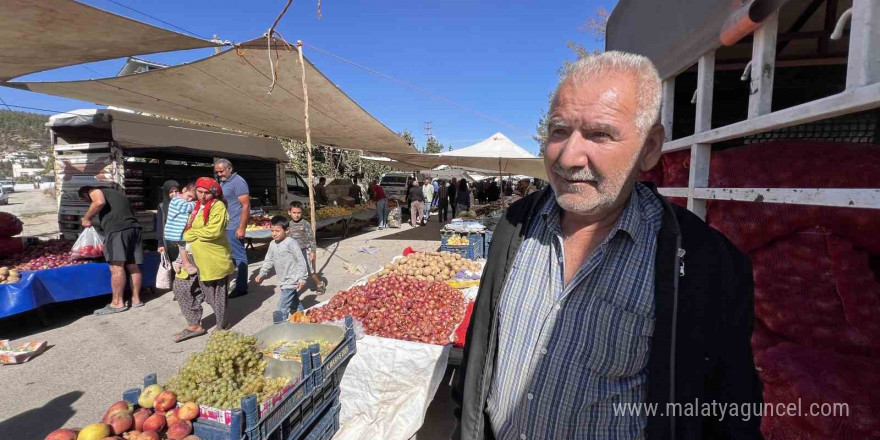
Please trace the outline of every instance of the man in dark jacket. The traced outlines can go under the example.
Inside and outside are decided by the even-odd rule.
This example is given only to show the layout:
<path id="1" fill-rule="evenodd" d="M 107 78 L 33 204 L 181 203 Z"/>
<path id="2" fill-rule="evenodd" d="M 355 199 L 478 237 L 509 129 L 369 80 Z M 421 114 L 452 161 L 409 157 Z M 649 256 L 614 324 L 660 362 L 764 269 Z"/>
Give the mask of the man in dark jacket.
<path id="1" fill-rule="evenodd" d="M 472 440 L 493 439 L 760 439 L 758 416 L 734 413 L 729 406 L 761 405 L 761 390 L 750 347 L 753 306 L 751 262 L 720 235 L 687 210 L 670 204 L 651 187 L 635 182 L 639 171 L 648 171 L 658 162 L 665 133 L 658 121 L 662 85 L 653 64 L 645 57 L 609 51 L 571 64 L 551 100 L 545 160 L 550 186 L 512 205 L 495 230 L 468 333 L 464 356 L 453 387 L 458 423 L 452 438 Z"/>

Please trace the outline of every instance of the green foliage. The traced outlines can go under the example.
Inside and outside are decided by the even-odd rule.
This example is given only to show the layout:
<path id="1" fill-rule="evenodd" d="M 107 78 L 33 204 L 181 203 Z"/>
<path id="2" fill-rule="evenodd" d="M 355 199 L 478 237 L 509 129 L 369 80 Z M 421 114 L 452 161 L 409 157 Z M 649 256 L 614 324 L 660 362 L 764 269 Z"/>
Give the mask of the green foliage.
<path id="1" fill-rule="evenodd" d="M 49 120 L 46 116 L 39 114 L 5 110 L 0 110 L 0 146 L 5 145 L 21 148 L 27 148 L 29 144 L 36 142 L 44 145 L 48 144 L 47 129 L 44 124 Z"/>
<path id="2" fill-rule="evenodd" d="M 445 146 L 438 142 L 434 137 L 430 137 L 426 143 L 426 147 L 425 148 L 424 153 L 429 154 L 436 154 L 442 152 Z"/>
<path id="3" fill-rule="evenodd" d="M 334 177 L 358 177 L 362 180 L 378 179 L 381 174 L 391 171 L 391 168 L 380 163 L 362 159 L 362 152 L 318 146 L 313 149 L 313 176 L 318 177 L 324 176 L 329 178 Z M 288 140 L 281 140 L 290 161 L 288 166 L 306 179 L 308 169 L 307 164 L 307 148 L 304 142 Z"/>
<path id="4" fill-rule="evenodd" d="M 599 41 L 604 41 L 607 23 L 610 13 L 601 6 L 585 22 L 580 25 L 579 30 L 584 33 L 591 34 Z M 537 134 L 532 138 L 541 145 L 539 156 L 543 156 L 547 134 L 546 127 L 547 119 L 549 115 L 547 110 L 542 109 L 536 128 Z M 577 60 L 589 55 L 601 53 L 601 50 L 589 51 L 582 44 L 568 40 L 565 45 L 575 54 Z M 572 61 L 568 60 L 564 60 L 562 65 L 557 70 L 557 74 L 561 77 Z M 548 110 L 550 106 L 552 98 L 552 92 L 548 96 Z"/>

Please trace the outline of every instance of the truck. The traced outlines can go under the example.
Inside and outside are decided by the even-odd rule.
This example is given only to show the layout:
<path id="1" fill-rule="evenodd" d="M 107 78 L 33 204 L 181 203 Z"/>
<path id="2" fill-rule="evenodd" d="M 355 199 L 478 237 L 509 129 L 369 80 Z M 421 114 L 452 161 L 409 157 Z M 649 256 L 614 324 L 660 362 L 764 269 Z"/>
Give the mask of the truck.
<path id="1" fill-rule="evenodd" d="M 875 321 L 880 312 L 877 299 L 880 286 L 876 262 L 880 256 L 880 244 L 866 239 L 880 235 L 880 46 L 880 0 L 667 0 L 620 0 L 606 23 L 606 49 L 641 54 L 652 60 L 661 76 L 663 93 L 660 120 L 666 133 L 661 166 L 642 179 L 655 181 L 660 193 L 704 219 L 752 259 L 754 278 L 754 321 L 748 323 L 755 366 L 763 385 L 762 434 L 767 438 L 869 438 L 880 430 L 880 403 L 876 399 L 857 405 L 860 416 L 829 412 L 829 417 L 809 417 L 817 414 L 774 414 L 766 409 L 791 404 L 829 408 L 840 402 L 860 402 L 880 369 L 876 348 L 880 334 L 853 319 L 854 310 Z M 743 311 L 737 319 L 751 319 L 749 311 Z M 678 371 L 679 380 L 688 381 L 686 372 Z M 682 265 L 680 276 L 691 276 Z"/>
<path id="2" fill-rule="evenodd" d="M 195 181 L 198 177 L 214 177 L 213 164 L 216 158 L 225 158 L 231 161 L 236 172 L 248 182 L 252 208 L 287 206 L 295 199 L 308 205 L 308 188 L 305 179 L 287 167 L 288 159 L 279 141 L 273 138 L 256 136 L 175 120 L 113 109 L 86 109 L 51 116 L 48 125 L 55 158 L 55 189 L 58 206 L 59 231 L 64 238 L 75 239 L 81 231 L 80 220 L 88 205 L 77 197 L 77 190 L 83 186 L 107 187 L 123 191 L 129 199 L 142 228 L 144 240 L 155 240 L 154 214 L 162 196 L 160 189 L 165 180 L 176 180 L 182 184 Z"/>
<path id="3" fill-rule="evenodd" d="M 382 175 L 379 181 L 379 185 L 385 192 L 386 196 L 390 199 L 395 199 L 402 202 L 406 199 L 407 183 L 414 180 L 418 180 L 418 176 L 417 173 L 400 172 L 390 172 Z"/>

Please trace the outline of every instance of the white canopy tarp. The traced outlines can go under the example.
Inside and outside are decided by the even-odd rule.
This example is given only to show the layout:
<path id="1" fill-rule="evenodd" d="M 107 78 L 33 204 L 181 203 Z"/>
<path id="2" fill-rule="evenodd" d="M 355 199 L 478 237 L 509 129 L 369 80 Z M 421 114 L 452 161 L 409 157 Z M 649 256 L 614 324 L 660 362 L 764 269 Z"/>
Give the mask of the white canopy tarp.
<path id="1" fill-rule="evenodd" d="M 302 71 L 296 49 L 273 37 L 271 58 L 267 52 L 267 39 L 263 37 L 195 62 L 127 76 L 83 81 L 2 83 L 6 86 L 135 110 L 250 133 L 291 138 L 305 140 Z M 410 144 L 370 115 L 306 60 L 305 71 L 309 97 L 309 119 L 313 144 L 383 153 L 417 153 Z M 270 59 L 276 63 L 277 81 L 271 94 L 267 93 L 272 79 Z"/>
<path id="2" fill-rule="evenodd" d="M 437 154 L 444 157 L 452 156 L 461 157 L 475 157 L 508 158 L 535 158 L 535 156 L 513 142 L 502 133 L 499 132 L 486 139 L 474 145 L 450 151 Z"/>
<path id="3" fill-rule="evenodd" d="M 65 66 L 135 55 L 217 46 L 213 42 L 173 32 L 120 16 L 71 0 L 0 0 L 0 82 L 31 73 L 43 71 Z"/>
<path id="4" fill-rule="evenodd" d="M 361 156 L 361 159 L 367 160 L 371 161 L 376 162 L 389 167 L 393 169 L 401 171 L 414 172 L 420 171 L 424 169 L 424 167 L 419 165 L 402 162 L 384 157 L 376 156 Z"/>
<path id="5" fill-rule="evenodd" d="M 248 135 L 216 128 L 117 110 L 101 109 L 86 109 L 52 116 L 48 124 L 51 128 L 74 125 L 109 125 L 113 138 L 123 149 L 130 148 L 178 148 L 198 152 L 209 152 L 213 155 L 226 155 L 232 157 L 250 157 L 287 162 L 288 158 L 280 142 L 272 138 Z"/>

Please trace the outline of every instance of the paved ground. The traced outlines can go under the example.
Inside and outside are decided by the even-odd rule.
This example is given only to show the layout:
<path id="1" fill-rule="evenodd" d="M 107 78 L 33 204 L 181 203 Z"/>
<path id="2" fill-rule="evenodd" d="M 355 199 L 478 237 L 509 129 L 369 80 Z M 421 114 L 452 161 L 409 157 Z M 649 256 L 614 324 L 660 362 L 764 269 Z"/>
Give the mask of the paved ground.
<path id="1" fill-rule="evenodd" d="M 42 327 L 35 312 L 0 320 L 0 336 L 14 341 L 47 340 L 51 346 L 48 351 L 26 364 L 0 367 L 0 438 L 39 439 L 58 427 L 83 426 L 98 420 L 108 405 L 120 399 L 125 389 L 139 386 L 144 376 L 156 372 L 161 383 L 173 375 L 189 354 L 202 349 L 206 341 L 205 337 L 174 344 L 171 337 L 186 324 L 169 291 L 145 296 L 147 304 L 142 308 L 104 317 L 91 316 L 91 311 L 107 303 L 109 296 L 51 305 L 45 308 L 51 325 Z M 363 275 L 345 271 L 346 266 L 362 266 L 366 272 L 372 272 L 408 246 L 416 250 L 436 250 L 439 246 L 439 224 L 435 220 L 427 226 L 413 229 L 406 225 L 401 228 L 382 231 L 366 228 L 341 241 L 319 234 L 318 262 L 329 281 L 328 292 L 338 292 Z M 228 315 L 234 331 L 252 334 L 271 324 L 271 315 L 277 304 L 275 278 L 271 277 L 261 285 L 250 283 L 251 294 L 230 301 Z M 449 429 L 448 388 L 443 387 L 438 393 L 437 404 L 428 412 L 431 418 L 418 439 L 448 438 Z M 259 245 L 253 252 L 251 270 L 254 277 L 266 248 Z M 309 292 L 302 301 L 308 306 L 330 298 L 332 293 L 319 297 Z M 215 319 L 207 304 L 205 324 L 213 327 Z M 375 247 L 379 252 L 372 254 L 360 252 L 361 247 Z M 37 194 L 21 193 L 25 197 L 36 198 Z"/>
<path id="2" fill-rule="evenodd" d="M 50 238 L 57 238 L 58 232 L 57 203 L 52 195 L 45 193 L 41 190 L 18 191 L 10 194 L 8 205 L 0 205 L 0 211 L 18 215 L 24 224 L 23 236 L 32 236 Z"/>

